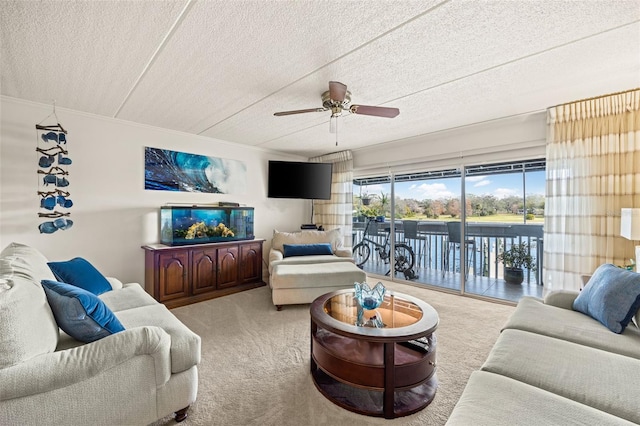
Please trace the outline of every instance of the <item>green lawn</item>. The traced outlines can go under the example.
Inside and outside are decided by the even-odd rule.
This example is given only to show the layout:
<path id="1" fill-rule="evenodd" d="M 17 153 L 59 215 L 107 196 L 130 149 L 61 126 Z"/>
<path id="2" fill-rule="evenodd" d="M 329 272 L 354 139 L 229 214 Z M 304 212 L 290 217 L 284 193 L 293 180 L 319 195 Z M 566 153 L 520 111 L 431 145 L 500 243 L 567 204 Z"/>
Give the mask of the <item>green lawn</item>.
<path id="1" fill-rule="evenodd" d="M 467 217 L 467 222 L 486 222 L 509 223 L 523 223 L 523 216 L 514 214 L 495 214 L 497 215 L 483 216 L 473 216 Z M 400 220 L 434 221 L 453 221 L 451 220 L 460 221 L 459 217 L 452 218 L 451 216 L 441 216 L 437 219 L 427 218 L 423 216 L 417 215 L 411 217 L 397 219 Z M 544 224 L 544 216 L 537 216 L 532 220 L 527 220 L 528 223 Z"/>

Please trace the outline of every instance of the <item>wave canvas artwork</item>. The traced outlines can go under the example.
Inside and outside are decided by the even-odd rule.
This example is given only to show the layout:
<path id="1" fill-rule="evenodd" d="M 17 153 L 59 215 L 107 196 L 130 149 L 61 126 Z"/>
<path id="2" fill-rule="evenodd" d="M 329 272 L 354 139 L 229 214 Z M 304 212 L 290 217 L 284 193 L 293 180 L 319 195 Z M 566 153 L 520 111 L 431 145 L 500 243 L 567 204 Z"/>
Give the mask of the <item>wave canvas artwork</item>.
<path id="1" fill-rule="evenodd" d="M 240 161 L 219 158 L 155 148 L 145 147 L 145 189 L 153 190 L 233 194 L 244 193 L 246 188 L 246 165 Z"/>

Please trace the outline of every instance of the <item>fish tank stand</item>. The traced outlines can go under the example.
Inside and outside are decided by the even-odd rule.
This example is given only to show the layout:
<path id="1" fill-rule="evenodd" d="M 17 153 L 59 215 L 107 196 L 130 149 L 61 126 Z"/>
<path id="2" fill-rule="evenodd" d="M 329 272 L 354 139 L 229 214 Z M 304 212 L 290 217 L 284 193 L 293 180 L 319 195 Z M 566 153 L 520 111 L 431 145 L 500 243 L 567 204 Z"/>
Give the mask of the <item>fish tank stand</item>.
<path id="1" fill-rule="evenodd" d="M 145 290 L 157 300 L 169 308 L 172 308 L 223 296 L 266 285 L 262 278 L 263 252 L 263 239 L 246 240 L 176 246 L 171 246 L 164 244 L 153 244 L 142 246 L 145 251 Z"/>

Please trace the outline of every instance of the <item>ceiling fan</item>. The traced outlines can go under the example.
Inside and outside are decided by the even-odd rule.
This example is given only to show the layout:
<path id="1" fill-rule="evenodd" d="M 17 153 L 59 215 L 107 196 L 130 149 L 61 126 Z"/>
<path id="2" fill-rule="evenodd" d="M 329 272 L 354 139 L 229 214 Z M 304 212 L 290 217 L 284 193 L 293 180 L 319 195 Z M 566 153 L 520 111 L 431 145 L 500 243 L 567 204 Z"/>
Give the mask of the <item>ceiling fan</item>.
<path id="1" fill-rule="evenodd" d="M 373 106 L 361 105 L 350 105 L 351 99 L 351 94 L 348 90 L 345 84 L 335 81 L 329 81 L 329 90 L 322 94 L 322 107 L 298 110 L 285 111 L 273 113 L 276 116 L 284 116 L 305 113 L 331 111 L 331 119 L 336 118 L 342 115 L 343 111 L 346 110 L 352 114 L 366 115 L 390 118 L 396 117 L 399 113 L 399 109 L 395 108 Z M 331 120 L 331 132 L 335 134 L 334 121 L 336 120 Z"/>

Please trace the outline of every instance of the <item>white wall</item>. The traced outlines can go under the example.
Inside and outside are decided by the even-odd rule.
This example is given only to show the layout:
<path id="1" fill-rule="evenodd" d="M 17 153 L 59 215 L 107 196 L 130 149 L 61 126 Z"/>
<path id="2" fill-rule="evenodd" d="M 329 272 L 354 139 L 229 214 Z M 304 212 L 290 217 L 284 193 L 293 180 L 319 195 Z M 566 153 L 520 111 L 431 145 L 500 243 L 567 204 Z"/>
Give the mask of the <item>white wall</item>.
<path id="1" fill-rule="evenodd" d="M 38 226 L 44 219 L 38 218 L 39 206 L 37 164 L 39 156 L 35 151 L 37 140 L 35 126 L 52 112 L 51 106 L 2 97 L 0 105 L 1 118 L 0 147 L 0 249 L 13 241 L 24 243 L 39 249 L 51 260 L 65 260 L 78 256 L 85 257 L 106 275 L 117 277 L 126 282 L 144 282 L 144 252 L 140 245 L 159 242 L 159 207 L 166 203 L 190 203 L 195 204 L 230 201 L 255 208 L 255 236 L 266 239 L 264 252 L 266 258 L 273 229 L 292 231 L 309 220 L 310 204 L 302 200 L 270 199 L 266 197 L 268 160 L 307 160 L 217 140 L 58 108 L 57 115 L 61 124 L 69 131 L 67 148 L 73 163 L 69 168 L 69 189 L 74 206 L 69 210 L 74 224 L 70 229 L 49 234 L 39 234 Z M 144 146 L 160 148 L 243 161 L 247 168 L 247 187 L 245 194 L 207 194 L 183 192 L 151 191 L 144 189 Z M 51 124 L 51 119 L 42 124 Z"/>

